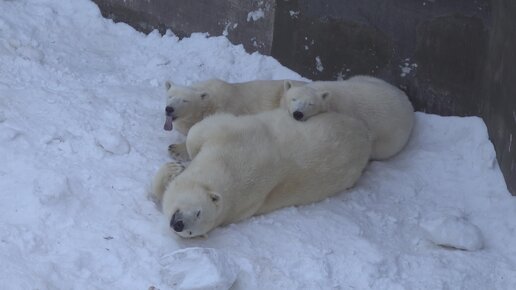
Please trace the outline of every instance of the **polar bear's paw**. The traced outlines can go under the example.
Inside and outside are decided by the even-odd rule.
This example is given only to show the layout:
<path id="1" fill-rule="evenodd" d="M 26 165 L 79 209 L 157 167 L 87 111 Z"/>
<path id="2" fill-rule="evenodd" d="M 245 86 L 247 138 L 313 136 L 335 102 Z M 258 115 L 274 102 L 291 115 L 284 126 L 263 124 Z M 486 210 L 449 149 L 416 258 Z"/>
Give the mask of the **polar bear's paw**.
<path id="1" fill-rule="evenodd" d="M 169 153 L 171 156 L 173 158 L 180 161 L 189 161 L 190 158 L 189 157 L 188 152 L 186 147 L 186 143 L 182 143 L 178 144 L 173 144 L 169 145 L 168 149 Z"/>
<path id="2" fill-rule="evenodd" d="M 166 172 L 168 172 L 169 179 L 168 182 L 172 181 L 175 177 L 177 177 L 180 173 L 184 171 L 186 167 L 181 161 L 173 161 L 165 164 L 164 166 L 166 166 Z"/>
<path id="3" fill-rule="evenodd" d="M 165 164 L 159 169 L 153 181 L 152 186 L 152 191 L 150 194 L 151 199 L 158 205 L 160 205 L 164 193 L 169 183 L 185 170 L 186 166 L 182 162 L 178 161 L 173 161 Z"/>

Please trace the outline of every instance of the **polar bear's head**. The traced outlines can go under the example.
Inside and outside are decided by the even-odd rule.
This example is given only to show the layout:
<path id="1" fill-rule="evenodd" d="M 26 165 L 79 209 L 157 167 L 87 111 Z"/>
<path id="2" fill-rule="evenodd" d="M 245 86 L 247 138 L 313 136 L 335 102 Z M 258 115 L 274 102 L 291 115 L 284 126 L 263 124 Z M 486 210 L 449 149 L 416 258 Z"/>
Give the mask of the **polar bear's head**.
<path id="1" fill-rule="evenodd" d="M 210 191 L 204 186 L 196 184 L 180 184 L 173 182 L 169 187 L 163 198 L 163 211 L 170 223 L 170 228 L 180 236 L 184 238 L 191 238 L 204 235 L 217 226 L 219 222 L 222 210 L 222 198 L 220 194 Z"/>
<path id="2" fill-rule="evenodd" d="M 194 124 L 202 119 L 206 109 L 209 107 L 209 93 L 197 88 L 176 85 L 168 81 L 164 84 L 167 91 L 167 101 L 165 110 L 166 116 L 166 121 L 164 127 L 165 130 L 169 131 L 173 129 L 173 121 L 183 121 Z"/>
<path id="3" fill-rule="evenodd" d="M 328 111 L 328 101 L 330 98 L 329 92 L 325 91 L 319 91 L 307 85 L 295 86 L 289 81 L 285 81 L 284 88 L 285 92 L 284 96 L 285 100 L 284 101 L 289 113 L 295 120 L 304 121 L 317 114 Z"/>

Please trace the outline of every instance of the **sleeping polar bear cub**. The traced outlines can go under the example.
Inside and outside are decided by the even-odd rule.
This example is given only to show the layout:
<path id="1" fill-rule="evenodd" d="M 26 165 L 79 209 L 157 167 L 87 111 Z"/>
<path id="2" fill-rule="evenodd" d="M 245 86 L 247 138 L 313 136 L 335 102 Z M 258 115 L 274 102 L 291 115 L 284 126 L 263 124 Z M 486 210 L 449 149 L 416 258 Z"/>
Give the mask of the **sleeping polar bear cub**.
<path id="1" fill-rule="evenodd" d="M 166 118 L 164 129 L 171 130 L 174 128 L 185 136 L 192 126 L 206 117 L 215 113 L 230 113 L 236 115 L 242 115 L 253 114 L 278 108 L 283 94 L 284 84 L 284 80 L 259 80 L 240 83 L 230 83 L 217 79 L 213 79 L 195 83 L 190 86 L 185 86 L 175 85 L 169 81 L 165 83 L 168 97 L 165 110 Z M 172 144 L 169 148 L 169 152 L 175 157 L 182 159 L 186 159 L 186 148 L 184 144 Z M 294 84 L 299 85 L 305 83 L 300 81 L 288 81 Z"/>
<path id="2" fill-rule="evenodd" d="M 297 85 L 285 80 L 285 95 L 280 105 L 289 112 L 294 119 L 302 121 L 324 112 L 339 112 L 353 116 L 365 122 L 372 135 L 373 146 L 371 158 L 381 160 L 394 156 L 405 146 L 410 136 L 414 121 L 414 110 L 405 93 L 397 88 L 380 79 L 366 76 L 356 76 L 344 81 L 319 81 L 301 85 Z"/>
<path id="3" fill-rule="evenodd" d="M 173 230 L 182 237 L 187 238 L 204 235 L 215 227 L 235 222 L 257 214 L 263 214 L 283 207 L 307 204 L 321 200 L 353 186 L 360 176 L 370 157 L 371 143 L 367 128 L 362 122 L 343 114 L 330 113 L 317 115 L 306 122 L 296 122 L 282 108 L 254 115 L 237 117 L 227 114 L 220 114 L 209 117 L 192 127 L 187 137 L 186 146 L 192 161 L 186 169 L 176 162 L 167 163 L 158 171 L 153 183 L 154 198 L 162 203 L 162 208 Z"/>

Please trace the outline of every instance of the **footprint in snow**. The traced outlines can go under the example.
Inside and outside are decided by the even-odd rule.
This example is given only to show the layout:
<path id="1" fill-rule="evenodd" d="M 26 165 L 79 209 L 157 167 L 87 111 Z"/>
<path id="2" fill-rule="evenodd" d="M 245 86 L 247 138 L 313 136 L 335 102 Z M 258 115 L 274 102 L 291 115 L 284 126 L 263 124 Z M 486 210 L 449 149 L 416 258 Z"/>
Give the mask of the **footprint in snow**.
<path id="1" fill-rule="evenodd" d="M 43 62 L 45 55 L 40 49 L 36 48 L 38 45 L 37 41 L 32 41 L 29 43 L 23 43 L 19 39 L 14 38 L 8 39 L 7 43 L 10 50 L 15 52 L 18 56 L 26 60 L 41 63 Z M 0 21 L 0 28 L 2 23 Z"/>

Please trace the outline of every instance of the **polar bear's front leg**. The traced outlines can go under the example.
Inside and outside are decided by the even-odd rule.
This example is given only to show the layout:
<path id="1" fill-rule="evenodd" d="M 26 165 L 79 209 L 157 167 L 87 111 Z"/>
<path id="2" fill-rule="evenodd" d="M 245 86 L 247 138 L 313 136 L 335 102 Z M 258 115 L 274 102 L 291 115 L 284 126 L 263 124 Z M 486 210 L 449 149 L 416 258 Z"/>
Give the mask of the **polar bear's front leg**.
<path id="1" fill-rule="evenodd" d="M 181 143 L 179 144 L 173 144 L 169 145 L 168 150 L 170 155 L 175 159 L 181 161 L 189 161 L 190 157 L 187 150 L 186 143 Z"/>
<path id="2" fill-rule="evenodd" d="M 159 169 L 154 178 L 152 184 L 152 188 L 151 197 L 156 204 L 160 205 L 164 193 L 169 183 L 176 177 L 186 169 L 185 165 L 178 161 L 172 161 L 174 162 L 169 162 L 165 164 Z"/>

